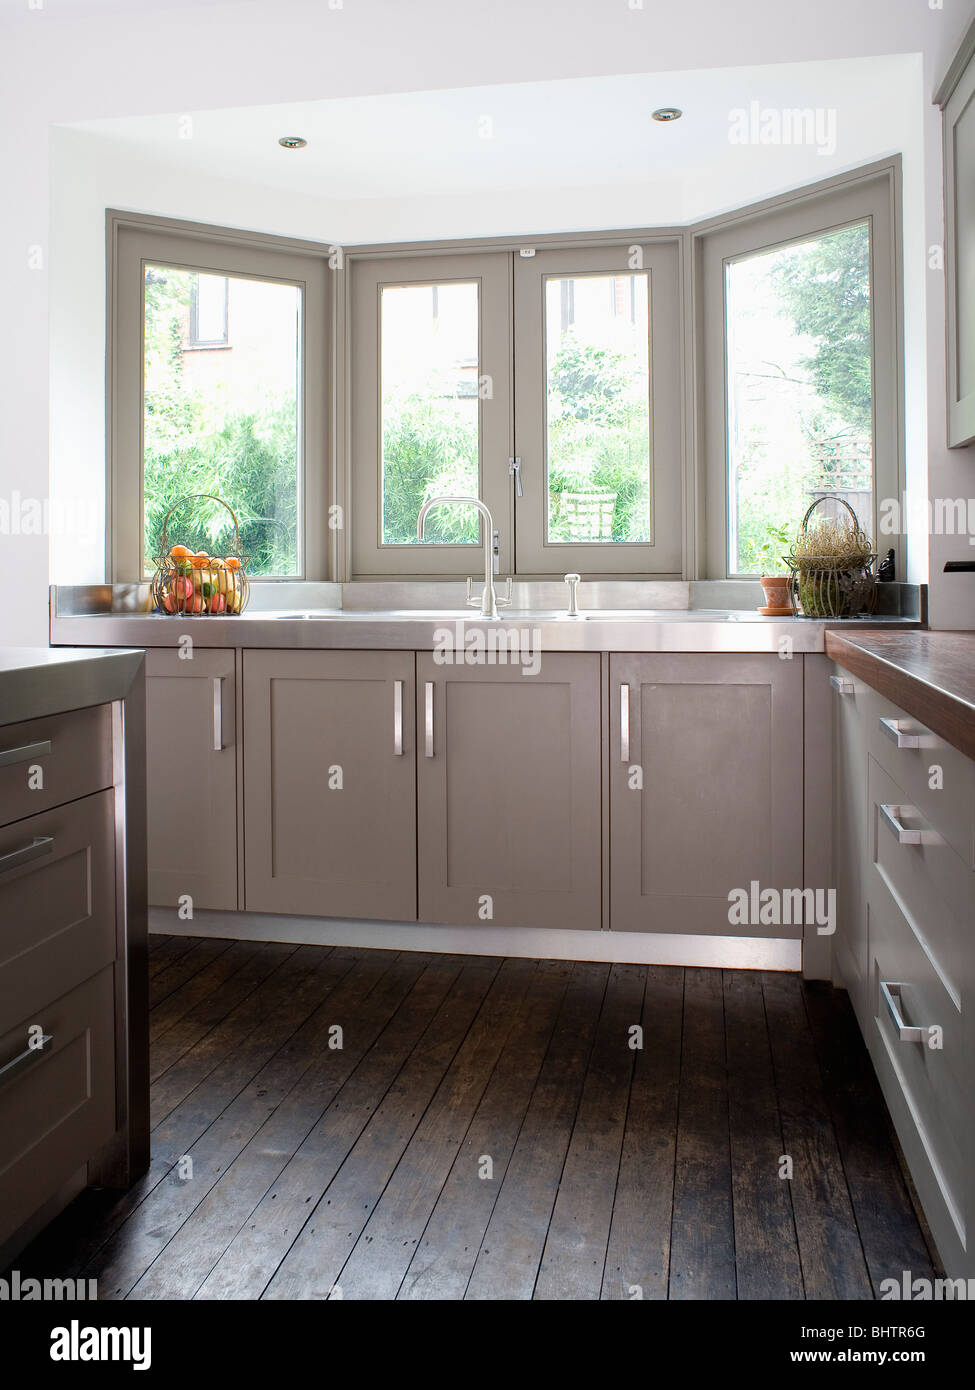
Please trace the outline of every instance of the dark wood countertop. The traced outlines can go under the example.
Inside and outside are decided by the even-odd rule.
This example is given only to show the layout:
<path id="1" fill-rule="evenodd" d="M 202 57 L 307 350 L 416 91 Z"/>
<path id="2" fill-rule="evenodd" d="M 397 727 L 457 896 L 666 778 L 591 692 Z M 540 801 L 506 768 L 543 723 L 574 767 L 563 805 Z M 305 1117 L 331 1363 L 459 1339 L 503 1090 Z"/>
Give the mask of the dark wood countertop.
<path id="1" fill-rule="evenodd" d="M 850 673 L 857 676 L 972 759 L 975 759 L 975 632 L 929 631 L 882 631 L 873 629 L 854 632 L 826 631 L 826 654 Z"/>

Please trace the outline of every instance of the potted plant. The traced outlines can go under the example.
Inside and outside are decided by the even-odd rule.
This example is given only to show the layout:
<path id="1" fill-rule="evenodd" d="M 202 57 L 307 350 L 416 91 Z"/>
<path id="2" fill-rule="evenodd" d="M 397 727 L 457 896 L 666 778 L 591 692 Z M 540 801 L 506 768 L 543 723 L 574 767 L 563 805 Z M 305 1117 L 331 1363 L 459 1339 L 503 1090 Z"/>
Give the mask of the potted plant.
<path id="1" fill-rule="evenodd" d="M 872 612 L 876 603 L 876 577 L 871 570 L 877 556 L 854 511 L 844 499 L 828 497 L 817 498 L 807 511 L 786 560 L 793 575 L 799 603 L 804 617 L 840 619 Z M 825 500 L 837 501 L 849 515 L 821 517 L 811 526 L 810 519 L 815 509 Z"/>
<path id="2" fill-rule="evenodd" d="M 765 530 L 765 540 L 761 543 L 751 541 L 751 554 L 758 563 L 760 571 L 760 580 L 766 599 L 766 606 L 759 609 L 762 614 L 768 616 L 789 616 L 795 613 L 792 598 L 792 578 L 784 557 L 781 553 L 790 540 L 790 533 L 785 527 L 768 525 Z"/>

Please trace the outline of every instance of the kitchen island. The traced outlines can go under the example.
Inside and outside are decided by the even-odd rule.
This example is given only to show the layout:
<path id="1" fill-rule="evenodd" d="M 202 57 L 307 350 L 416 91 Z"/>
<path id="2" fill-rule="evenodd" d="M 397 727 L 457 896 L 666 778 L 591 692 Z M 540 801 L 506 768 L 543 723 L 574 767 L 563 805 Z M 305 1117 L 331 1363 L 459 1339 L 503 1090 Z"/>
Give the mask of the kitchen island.
<path id="1" fill-rule="evenodd" d="M 149 1158 L 145 789 L 145 687 L 143 651 L 129 650 L 0 649 L 0 1062 L 0 1267 L 86 1185 L 128 1187 L 147 1166 Z"/>

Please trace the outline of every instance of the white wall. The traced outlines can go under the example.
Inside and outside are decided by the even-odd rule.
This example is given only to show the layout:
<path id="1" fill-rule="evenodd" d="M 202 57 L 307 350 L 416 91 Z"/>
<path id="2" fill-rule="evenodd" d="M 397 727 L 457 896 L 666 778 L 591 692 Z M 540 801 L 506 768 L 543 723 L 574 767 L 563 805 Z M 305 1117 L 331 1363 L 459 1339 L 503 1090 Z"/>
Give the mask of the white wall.
<path id="1" fill-rule="evenodd" d="M 50 139 L 51 126 L 115 116 L 575 76 L 717 67 L 915 52 L 924 53 L 923 93 L 932 91 L 973 14 L 970 0 L 826 0 L 804 7 L 760 0 L 729 6 L 725 0 L 695 0 L 676 7 L 668 0 L 551 0 L 547 2 L 430 0 L 259 0 L 235 4 L 102 0 L 29 10 L 22 0 L 0 0 L 0 147 L 5 183 L 0 255 L 8 330 L 0 343 L 0 496 L 47 497 L 49 485 L 49 283 L 51 179 L 64 173 Z M 58 397 L 72 408 L 55 420 L 59 484 L 86 497 L 104 487 L 89 434 L 104 406 L 99 337 L 94 331 L 88 349 L 58 361 Z M 927 361 L 912 353 L 911 368 L 927 379 L 929 471 L 938 495 L 968 495 L 972 488 L 973 450 L 950 453 L 944 448 L 944 307 L 942 275 L 931 272 L 917 322 L 926 323 Z M 0 617 L 0 644 L 44 643 L 50 548 L 46 536 L 0 536 L 0 590 L 7 598 Z M 940 120 L 933 108 L 925 114 L 924 241 L 929 246 L 941 240 Z M 975 627 L 975 580 L 932 577 L 932 617 L 938 625 Z M 188 215 L 226 223 L 239 222 L 232 194 L 213 185 L 209 191 L 220 209 L 209 219 L 198 205 Z M 89 268 L 88 299 L 92 325 L 103 323 L 103 287 Z M 938 570 L 948 552 L 969 555 L 967 542 L 938 540 L 931 548 Z M 90 529 L 77 557 L 87 567 L 93 565 L 99 542 Z M 78 228 L 88 267 L 97 261 L 91 227 Z M 93 199 L 125 203 L 113 197 L 98 182 L 87 189 Z M 53 326 L 58 336 L 70 327 L 59 304 Z M 79 158 L 75 180 L 95 177 Z"/>

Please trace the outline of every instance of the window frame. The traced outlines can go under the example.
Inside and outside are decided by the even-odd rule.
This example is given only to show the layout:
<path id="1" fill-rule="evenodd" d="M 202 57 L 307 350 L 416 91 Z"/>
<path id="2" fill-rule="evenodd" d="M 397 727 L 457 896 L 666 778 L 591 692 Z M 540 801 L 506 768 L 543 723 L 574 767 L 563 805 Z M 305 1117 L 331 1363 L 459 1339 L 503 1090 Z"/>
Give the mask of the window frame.
<path id="1" fill-rule="evenodd" d="M 874 468 L 873 517 L 863 519 L 878 550 L 894 549 L 898 575 L 906 574 L 906 535 L 878 535 L 879 503 L 883 498 L 902 498 L 904 484 L 899 161 L 805 189 L 736 213 L 693 232 L 694 255 L 701 297 L 699 335 L 697 399 L 703 444 L 699 454 L 699 480 L 704 500 L 704 520 L 698 531 L 703 548 L 702 577 L 746 581 L 758 578 L 733 571 L 730 565 L 728 392 L 726 266 L 748 257 L 863 223 L 870 224 Z"/>
<path id="2" fill-rule="evenodd" d="M 300 464 L 298 474 L 299 568 L 292 576 L 254 576 L 255 583 L 328 579 L 330 540 L 328 517 L 331 470 L 328 402 L 331 377 L 329 343 L 330 297 L 327 247 L 108 210 L 106 218 L 108 266 L 106 390 L 107 394 L 106 571 L 111 583 L 145 583 L 152 559 L 143 555 L 143 457 L 144 273 L 145 264 L 162 264 L 189 271 L 294 284 L 302 290 L 301 349 L 298 418 Z"/>
<path id="3" fill-rule="evenodd" d="M 533 257 L 514 259 L 515 404 L 514 415 L 514 450 L 522 460 L 523 496 L 515 499 L 516 574 L 551 577 L 574 571 L 594 575 L 679 579 L 682 574 L 682 412 L 680 243 L 675 237 L 598 247 L 564 246 L 538 250 Z M 612 274 L 615 269 L 622 277 L 638 272 L 647 273 L 650 311 L 649 340 L 651 541 L 647 542 L 553 542 L 547 538 L 547 373 L 545 285 L 548 278 Z M 631 264 L 639 252 L 639 266 Z"/>
<path id="4" fill-rule="evenodd" d="M 226 349 L 231 346 L 229 338 L 229 277 L 225 276 L 221 277 L 224 283 L 223 336 L 218 339 L 204 339 L 199 336 L 199 276 L 196 277 L 191 294 L 189 326 L 187 350 L 217 350 Z"/>
<path id="5" fill-rule="evenodd" d="M 347 359 L 349 365 L 350 429 L 348 499 L 351 579 L 456 578 L 483 573 L 482 534 L 480 544 L 393 544 L 382 540 L 382 468 L 381 294 L 385 287 L 478 282 L 478 377 L 491 376 L 491 397 L 479 400 L 480 498 L 488 507 L 499 534 L 498 572 L 510 573 L 514 562 L 507 471 L 511 433 L 511 384 L 510 265 L 507 256 L 472 252 L 450 255 L 373 258 L 353 262 L 350 278 L 351 331 Z"/>

